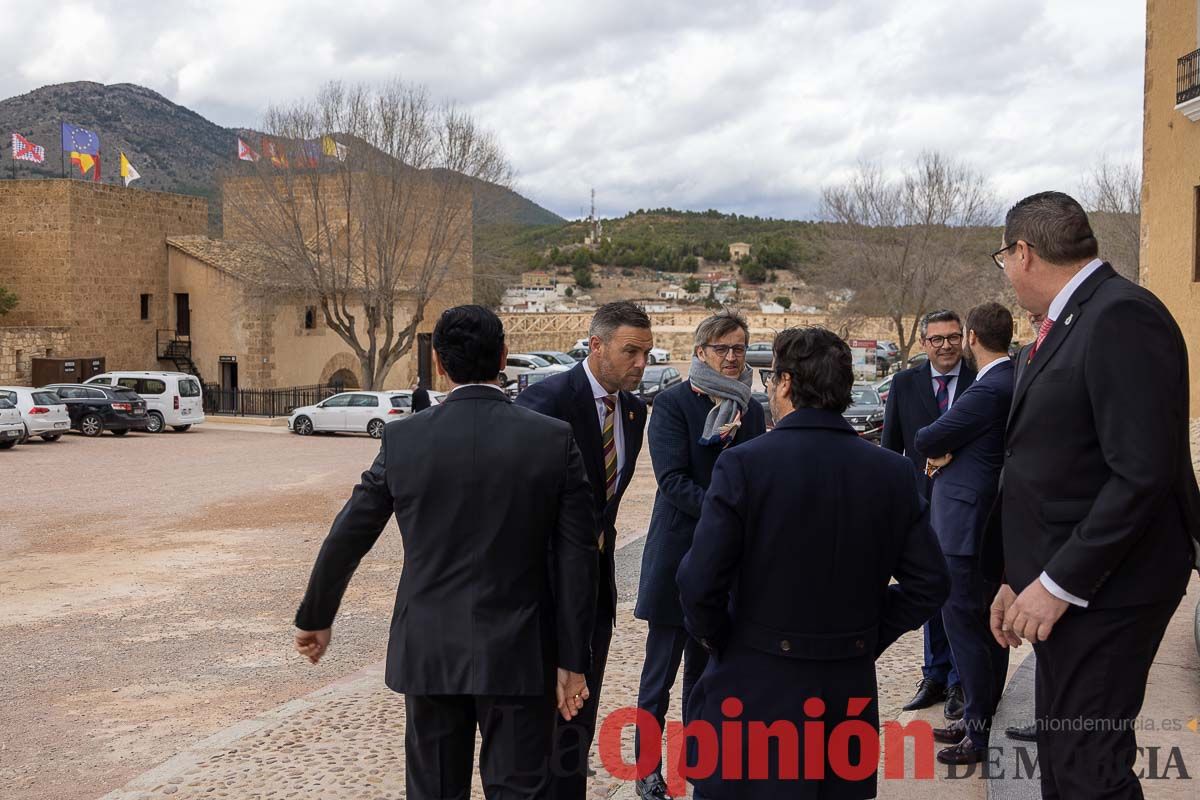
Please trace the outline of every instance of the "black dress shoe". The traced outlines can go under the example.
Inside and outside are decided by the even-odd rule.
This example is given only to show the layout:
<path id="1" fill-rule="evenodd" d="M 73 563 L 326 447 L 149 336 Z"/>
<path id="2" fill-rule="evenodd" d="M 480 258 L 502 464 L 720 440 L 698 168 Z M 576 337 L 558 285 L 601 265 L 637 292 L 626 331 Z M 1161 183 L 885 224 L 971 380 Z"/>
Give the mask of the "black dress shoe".
<path id="1" fill-rule="evenodd" d="M 673 800 L 667 792 L 664 780 L 660 774 L 656 773 L 652 773 L 644 779 L 635 780 L 635 790 L 638 797 L 644 800 Z"/>
<path id="2" fill-rule="evenodd" d="M 953 720 L 958 720 L 962 719 L 965 708 L 965 698 L 963 690 L 961 686 L 951 686 L 946 691 L 946 697 L 944 709 L 944 715 L 946 719 Z"/>
<path id="3" fill-rule="evenodd" d="M 946 699 L 946 689 L 944 684 L 929 678 L 923 678 L 918 685 L 917 691 L 912 700 L 903 707 L 904 711 L 918 710 L 930 707 Z"/>
<path id="4" fill-rule="evenodd" d="M 1006 728 L 1005 732 L 1007 737 L 1016 740 L 1030 742 L 1036 742 L 1037 738 L 1036 733 L 1036 724 L 1031 724 L 1024 726 L 1011 726 Z"/>
<path id="5" fill-rule="evenodd" d="M 962 766 L 986 761 L 987 748 L 976 748 L 971 742 L 969 737 L 964 736 L 960 742 L 950 747 L 939 750 L 936 756 L 938 762 L 949 765 Z"/>
<path id="6" fill-rule="evenodd" d="M 945 728 L 933 728 L 933 737 L 937 742 L 945 744 L 956 744 L 962 741 L 966 734 L 966 724 L 962 720 L 949 723 Z"/>

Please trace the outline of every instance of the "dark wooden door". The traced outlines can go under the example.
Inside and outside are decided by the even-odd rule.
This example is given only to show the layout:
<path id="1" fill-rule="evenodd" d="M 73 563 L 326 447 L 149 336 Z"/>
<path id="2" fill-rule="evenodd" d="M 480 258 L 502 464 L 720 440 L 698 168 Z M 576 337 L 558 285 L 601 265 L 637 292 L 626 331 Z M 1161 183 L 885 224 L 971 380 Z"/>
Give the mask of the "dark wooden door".
<path id="1" fill-rule="evenodd" d="M 175 293 L 176 307 L 176 334 L 179 336 L 190 336 L 190 316 L 189 295 L 185 293 Z"/>

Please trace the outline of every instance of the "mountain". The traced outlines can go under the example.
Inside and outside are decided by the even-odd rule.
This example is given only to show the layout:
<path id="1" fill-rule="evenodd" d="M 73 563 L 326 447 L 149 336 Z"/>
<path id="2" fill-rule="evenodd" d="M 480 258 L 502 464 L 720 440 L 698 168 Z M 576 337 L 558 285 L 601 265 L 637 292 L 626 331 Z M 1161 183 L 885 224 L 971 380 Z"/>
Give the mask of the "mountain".
<path id="1" fill-rule="evenodd" d="M 46 162 L 41 165 L 15 161 L 17 178 L 54 177 L 62 175 L 61 122 L 67 122 L 95 131 L 101 139 L 101 175 L 103 182 L 119 182 L 119 153 L 123 151 L 142 176 L 134 187 L 202 196 L 210 199 L 210 226 L 216 233 L 220 228 L 218 173 L 235 159 L 238 129 L 225 128 L 147 88 L 131 84 L 104 85 L 92 82 L 76 82 L 47 86 L 0 102 L 0 134 L 7 152 L 10 133 L 17 132 L 46 149 Z M 475 193 L 475 219 L 477 225 L 504 224 L 560 224 L 563 219 L 507 188 L 477 181 Z M 7 157 L 0 160 L 0 180 L 12 177 L 14 161 Z M 67 175 L 77 168 L 66 162 Z"/>

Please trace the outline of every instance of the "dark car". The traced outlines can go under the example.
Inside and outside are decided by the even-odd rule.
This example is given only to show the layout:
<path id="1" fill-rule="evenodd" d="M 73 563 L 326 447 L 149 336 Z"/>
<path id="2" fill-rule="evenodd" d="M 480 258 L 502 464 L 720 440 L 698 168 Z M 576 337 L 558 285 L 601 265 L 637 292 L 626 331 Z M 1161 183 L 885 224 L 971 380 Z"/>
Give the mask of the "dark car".
<path id="1" fill-rule="evenodd" d="M 589 354 L 589 348 L 585 347 L 578 347 L 570 350 L 567 354 L 576 362 L 586 359 Z"/>
<path id="2" fill-rule="evenodd" d="M 645 368 L 641 384 L 634 393 L 646 403 L 652 405 L 655 397 L 661 392 L 674 385 L 681 383 L 683 379 L 678 370 L 668 365 L 653 365 Z"/>
<path id="3" fill-rule="evenodd" d="M 920 366 L 928 361 L 928 354 L 924 352 L 919 352 L 908 359 L 907 364 L 909 368 Z"/>
<path id="4" fill-rule="evenodd" d="M 124 435 L 131 430 L 145 431 L 149 423 L 146 403 L 134 390 L 121 386 L 62 384 L 53 384 L 42 388 L 57 395 L 67 407 L 72 428 L 89 437 L 97 437 L 106 429 L 118 436 Z"/>
<path id="5" fill-rule="evenodd" d="M 876 390 L 870 386 L 862 385 L 855 385 L 852 390 L 852 398 L 851 405 L 843 412 L 843 416 L 859 435 L 877 443 L 881 438 L 884 416 L 884 404 Z"/>
<path id="6" fill-rule="evenodd" d="M 759 342 L 750 344 L 747 349 L 746 356 L 746 363 L 752 367 L 770 367 L 773 363 L 773 343 L 767 342 Z"/>

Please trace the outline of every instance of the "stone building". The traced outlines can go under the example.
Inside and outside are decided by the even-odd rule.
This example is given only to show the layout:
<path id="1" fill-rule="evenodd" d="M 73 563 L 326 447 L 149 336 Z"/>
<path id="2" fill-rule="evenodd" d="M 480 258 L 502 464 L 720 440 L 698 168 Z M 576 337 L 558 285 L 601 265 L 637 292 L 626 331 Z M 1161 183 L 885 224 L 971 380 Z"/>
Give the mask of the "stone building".
<path id="1" fill-rule="evenodd" d="M 24 383 L 30 380 L 30 359 L 42 356 L 105 356 L 109 368 L 156 369 L 160 366 L 155 353 L 156 330 L 167 327 L 169 303 L 166 236 L 203 233 L 207 227 L 207 203 L 202 199 L 65 179 L 0 181 L 0 284 L 18 296 L 18 307 L 0 319 L 0 382 Z"/>
<path id="2" fill-rule="evenodd" d="M 1191 370 L 1191 415 L 1200 417 L 1200 176 L 1200 15 L 1197 2 L 1151 2 L 1147 7 L 1141 231 L 1141 283 L 1155 293 L 1168 307 L 1182 329 L 1188 344 Z"/>
<path id="3" fill-rule="evenodd" d="M 734 242 L 729 245 L 730 260 L 736 263 L 741 260 L 750 258 L 751 245 L 743 242 Z"/>

